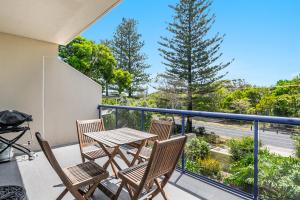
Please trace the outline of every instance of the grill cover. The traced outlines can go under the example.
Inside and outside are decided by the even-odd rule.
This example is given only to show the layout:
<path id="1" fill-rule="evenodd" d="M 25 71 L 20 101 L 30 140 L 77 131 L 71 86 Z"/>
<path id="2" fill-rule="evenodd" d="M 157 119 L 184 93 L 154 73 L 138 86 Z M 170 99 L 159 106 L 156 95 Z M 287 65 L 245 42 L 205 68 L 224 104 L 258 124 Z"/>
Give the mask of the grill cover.
<path id="1" fill-rule="evenodd" d="M 5 110 L 0 112 L 0 127 L 3 128 L 12 127 L 16 127 L 27 121 L 32 121 L 32 116 L 18 111 L 12 110 Z"/>

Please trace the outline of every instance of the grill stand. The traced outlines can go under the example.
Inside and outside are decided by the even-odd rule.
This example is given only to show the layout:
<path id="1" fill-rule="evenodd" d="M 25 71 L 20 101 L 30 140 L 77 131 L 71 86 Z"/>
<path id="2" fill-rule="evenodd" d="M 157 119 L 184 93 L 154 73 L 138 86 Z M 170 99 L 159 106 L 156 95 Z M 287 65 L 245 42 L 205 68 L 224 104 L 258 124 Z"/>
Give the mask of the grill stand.
<path id="1" fill-rule="evenodd" d="M 27 127 L 15 127 L 17 128 L 12 128 L 1 130 L 0 129 L 0 134 L 10 133 L 15 132 L 20 132 L 19 135 L 14 138 L 10 140 L 7 139 L 1 136 L 0 137 L 0 142 L 1 142 L 7 145 L 5 148 L 0 151 L 0 154 L 4 152 L 7 149 L 11 147 L 16 149 L 24 153 L 29 156 L 29 160 L 35 159 L 30 149 L 27 148 L 17 143 L 16 142 L 31 128 Z"/>

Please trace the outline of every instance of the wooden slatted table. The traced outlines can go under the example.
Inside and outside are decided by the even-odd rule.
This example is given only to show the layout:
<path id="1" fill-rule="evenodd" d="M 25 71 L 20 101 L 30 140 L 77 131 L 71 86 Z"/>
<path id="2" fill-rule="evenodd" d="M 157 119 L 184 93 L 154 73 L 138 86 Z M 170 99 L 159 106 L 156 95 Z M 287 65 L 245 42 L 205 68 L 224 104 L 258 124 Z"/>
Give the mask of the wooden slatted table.
<path id="1" fill-rule="evenodd" d="M 110 163 L 116 166 L 120 171 L 122 169 L 121 168 L 117 163 L 115 159 L 116 155 L 119 155 L 126 164 L 129 167 L 133 166 L 138 158 L 143 146 L 145 146 L 147 140 L 151 139 L 155 139 L 158 135 L 151 134 L 133 129 L 129 128 L 119 128 L 119 129 L 97 132 L 84 133 L 86 136 L 96 141 L 107 155 L 108 155 L 109 159 L 108 160 L 103 166 L 106 170 Z M 136 144 L 137 150 L 136 154 L 132 156 L 134 157 L 133 158 L 130 162 L 120 149 L 120 147 L 123 145 L 129 144 L 133 144 L 132 143 Z M 113 149 L 113 151 L 108 151 L 108 147 Z"/>

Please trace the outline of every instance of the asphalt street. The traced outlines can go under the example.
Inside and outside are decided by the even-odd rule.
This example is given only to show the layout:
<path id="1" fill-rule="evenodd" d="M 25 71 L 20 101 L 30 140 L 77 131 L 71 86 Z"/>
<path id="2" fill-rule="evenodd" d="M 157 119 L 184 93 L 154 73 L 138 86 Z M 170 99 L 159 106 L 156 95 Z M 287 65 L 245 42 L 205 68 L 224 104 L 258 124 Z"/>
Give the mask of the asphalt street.
<path id="1" fill-rule="evenodd" d="M 249 136 L 253 136 L 253 131 L 249 130 L 244 130 L 245 128 L 238 129 L 237 127 L 232 127 L 224 125 L 214 125 L 210 123 L 201 122 L 197 121 L 199 122 L 194 122 L 194 124 L 195 128 L 200 127 L 205 127 L 206 131 L 213 132 L 218 135 L 228 137 L 238 137 Z M 294 149 L 294 144 L 292 139 L 291 139 L 289 134 L 278 133 L 270 131 L 264 131 L 260 130 L 259 133 L 259 138 L 263 146 L 264 145 L 278 147 L 288 149 Z M 180 124 L 178 120 L 176 123 Z"/>

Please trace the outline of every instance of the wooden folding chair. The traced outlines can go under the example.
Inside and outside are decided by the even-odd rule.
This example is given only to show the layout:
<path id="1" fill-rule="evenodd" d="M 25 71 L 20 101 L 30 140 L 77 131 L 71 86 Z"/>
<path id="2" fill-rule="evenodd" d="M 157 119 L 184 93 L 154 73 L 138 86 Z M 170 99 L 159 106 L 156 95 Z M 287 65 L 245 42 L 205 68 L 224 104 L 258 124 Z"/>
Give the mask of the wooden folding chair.
<path id="1" fill-rule="evenodd" d="M 103 118 L 99 118 L 101 119 L 81 120 L 76 120 L 78 138 L 79 142 L 81 157 L 82 157 L 82 161 L 85 162 L 85 158 L 86 159 L 90 161 L 94 161 L 96 159 L 108 156 L 105 151 L 101 148 L 96 145 L 99 145 L 95 141 L 88 137 L 84 135 L 84 133 L 105 131 L 105 128 Z M 113 164 L 111 164 L 112 169 L 115 175 L 117 174 L 117 170 Z M 110 153 L 112 153 L 114 149 L 112 148 L 106 147 L 106 150 Z"/>
<path id="2" fill-rule="evenodd" d="M 167 183 L 175 169 L 177 163 L 184 148 L 186 141 L 186 136 L 182 136 L 162 141 L 156 141 L 153 148 L 152 153 L 148 162 L 145 162 L 129 168 L 122 171 L 119 171 L 118 176 L 122 181 L 120 186 L 114 198 L 117 199 L 120 194 L 123 187 L 125 186 L 132 200 L 137 200 L 141 196 L 148 199 L 153 199 L 157 194 L 161 193 L 164 199 L 166 200 L 168 199 L 163 189 Z M 156 186 L 156 189 L 151 191 L 148 190 L 150 184 L 151 186 L 154 182 Z M 142 193 L 147 192 L 144 194 Z"/>
<path id="3" fill-rule="evenodd" d="M 57 200 L 61 200 L 65 196 L 68 191 L 78 200 L 87 200 L 93 194 L 95 190 L 102 180 L 108 178 L 109 175 L 108 172 L 94 162 L 92 161 L 83 163 L 73 166 L 65 168 L 61 168 L 52 151 L 50 146 L 47 141 L 46 141 L 41 137 L 40 133 L 36 132 L 36 137 L 47 159 L 63 183 L 66 187 L 64 191 L 58 196 Z"/>
<path id="4" fill-rule="evenodd" d="M 159 136 L 155 139 L 161 141 L 169 139 L 170 136 L 173 129 L 173 122 L 164 120 L 152 120 L 151 123 L 149 131 L 149 133 Z M 140 162 L 149 160 L 152 150 L 152 149 L 148 147 L 143 147 L 141 150 L 140 154 L 139 152 L 139 160 L 138 158 L 139 164 Z M 136 155 L 137 149 L 130 149 L 132 150 L 128 150 L 127 153 L 132 155 Z M 155 142 L 153 141 L 151 141 L 151 140 L 146 143 L 150 144 Z"/>

